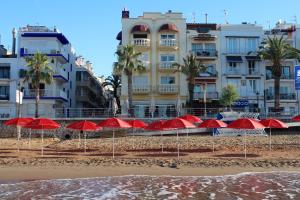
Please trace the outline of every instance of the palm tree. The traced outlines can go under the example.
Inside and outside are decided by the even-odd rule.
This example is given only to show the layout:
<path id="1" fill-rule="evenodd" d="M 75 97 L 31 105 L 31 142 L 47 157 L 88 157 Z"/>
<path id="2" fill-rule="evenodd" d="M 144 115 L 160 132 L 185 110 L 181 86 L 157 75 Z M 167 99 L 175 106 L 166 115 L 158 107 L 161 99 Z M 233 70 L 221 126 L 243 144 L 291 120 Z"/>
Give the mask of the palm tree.
<path id="1" fill-rule="evenodd" d="M 54 72 L 51 66 L 49 66 L 48 57 L 45 55 L 38 52 L 32 57 L 27 57 L 26 59 L 28 70 L 26 71 L 24 81 L 29 82 L 32 86 L 35 92 L 35 117 L 38 118 L 39 116 L 39 110 L 40 90 L 40 83 L 42 83 L 51 84 L 53 80 L 53 76 Z"/>
<path id="2" fill-rule="evenodd" d="M 194 54 L 190 54 L 185 58 L 183 58 L 183 63 L 182 65 L 178 63 L 173 64 L 173 66 L 177 67 L 179 72 L 180 72 L 186 75 L 187 77 L 188 86 L 189 96 L 189 103 L 191 107 L 193 103 L 195 79 L 201 72 L 204 72 L 208 69 L 201 63 L 200 59 L 198 62 L 195 55 Z"/>
<path id="3" fill-rule="evenodd" d="M 121 86 L 121 77 L 122 76 L 118 75 L 113 74 L 112 76 L 108 76 L 105 80 L 102 85 L 103 87 L 110 86 L 113 88 L 113 94 L 114 98 L 116 98 L 118 106 L 119 108 L 120 106 L 120 100 L 118 94 L 118 90 Z"/>
<path id="4" fill-rule="evenodd" d="M 114 65 L 114 71 L 118 73 L 124 72 L 125 74 L 128 78 L 128 97 L 129 107 L 132 108 L 132 95 L 133 97 L 132 88 L 132 77 L 134 72 L 136 72 L 141 73 L 145 71 L 145 67 L 140 59 L 141 53 L 135 51 L 134 46 L 130 45 L 125 45 L 127 46 L 123 46 L 119 49 L 118 49 L 116 53 L 118 58 L 117 62 Z"/>
<path id="5" fill-rule="evenodd" d="M 287 59 L 300 59 L 300 51 L 297 49 L 293 47 L 281 36 L 280 38 L 274 37 L 272 38 L 268 37 L 266 41 L 262 42 L 262 45 L 259 50 L 258 53 L 263 59 L 268 60 L 272 63 L 272 68 L 271 68 L 273 79 L 274 77 L 274 95 L 275 93 L 274 107 L 277 112 L 280 108 L 280 81 L 282 74 L 282 62 L 283 62 Z"/>

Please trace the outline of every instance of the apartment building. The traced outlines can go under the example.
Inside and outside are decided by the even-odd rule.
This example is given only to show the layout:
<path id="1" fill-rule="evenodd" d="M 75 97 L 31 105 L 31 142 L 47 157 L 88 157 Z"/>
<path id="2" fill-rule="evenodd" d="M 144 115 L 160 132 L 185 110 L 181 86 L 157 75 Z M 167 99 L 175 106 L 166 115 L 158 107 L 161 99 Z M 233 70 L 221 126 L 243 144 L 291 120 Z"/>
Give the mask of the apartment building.
<path id="1" fill-rule="evenodd" d="M 182 63 L 182 59 L 186 56 L 187 52 L 186 20 L 183 18 L 182 13 L 177 13 L 170 11 L 166 13 L 146 12 L 142 16 L 135 18 L 130 18 L 128 10 L 122 10 L 122 30 L 117 37 L 120 41 L 120 45 L 124 45 L 131 44 L 135 46 L 136 50 L 142 53 L 141 59 L 146 67 L 146 72 L 141 74 L 135 73 L 133 76 L 133 97 L 134 113 L 136 117 L 144 117 L 149 116 L 149 110 L 151 103 L 155 103 L 156 107 L 154 116 L 158 117 L 170 116 L 176 108 L 176 101 L 185 102 L 188 94 L 186 79 L 185 75 L 176 71 L 172 64 L 176 62 Z M 128 98 L 127 79 L 126 75 L 122 73 L 121 105 L 126 105 L 126 99 Z"/>
<path id="2" fill-rule="evenodd" d="M 263 27 L 253 24 L 243 23 L 234 25 L 228 24 L 220 25 L 219 29 L 220 33 L 220 68 L 221 78 L 220 82 L 222 87 L 226 86 L 227 84 L 231 84 L 235 86 L 239 92 L 240 98 L 234 105 L 235 107 L 253 111 L 264 107 L 264 88 L 265 70 L 264 63 L 257 55 L 258 48 L 264 37 Z"/>
<path id="3" fill-rule="evenodd" d="M 20 113 L 24 116 L 34 116 L 35 112 L 35 91 L 30 83 L 24 82 L 23 71 L 27 70 L 26 57 L 32 57 L 37 51 L 46 55 L 49 60 L 49 64 L 55 72 L 53 76 L 53 81 L 50 85 L 43 83 L 40 84 L 40 96 L 39 113 L 41 117 L 68 117 L 70 108 L 83 109 L 87 107 L 100 108 L 99 96 L 103 95 L 101 88 L 101 84 L 97 79 L 89 63 L 82 65 L 78 65 L 77 60 L 77 56 L 67 37 L 55 28 L 49 28 L 45 26 L 28 26 L 20 28 L 18 32 L 14 29 L 12 33 L 13 39 L 12 52 L 8 52 L 2 45 L 0 49 L 0 117 L 7 118 L 17 116 L 19 108 L 18 99 L 23 99 L 22 104 L 20 107 Z M 76 95 L 79 87 L 83 86 L 81 82 L 76 81 L 76 76 L 81 71 L 86 71 L 89 75 L 89 85 L 93 86 L 82 89 L 83 93 L 92 91 L 97 98 L 91 100 L 88 98 L 82 99 L 82 95 Z M 20 94 L 17 92 L 22 89 Z"/>

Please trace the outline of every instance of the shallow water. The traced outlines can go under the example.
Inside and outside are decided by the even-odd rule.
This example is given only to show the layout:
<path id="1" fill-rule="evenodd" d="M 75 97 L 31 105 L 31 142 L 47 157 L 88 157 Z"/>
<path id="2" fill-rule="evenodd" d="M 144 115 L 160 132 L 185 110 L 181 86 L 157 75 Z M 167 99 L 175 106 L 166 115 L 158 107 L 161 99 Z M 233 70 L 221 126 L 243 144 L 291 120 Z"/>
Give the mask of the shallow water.
<path id="1" fill-rule="evenodd" d="M 169 176 L 129 176 L 107 177 L 91 178 L 69 179 L 45 180 L 29 181 L 25 182 L 0 184 L 0 199 L 94 199 L 186 199 L 210 199 L 233 200 L 231 199 L 244 200 L 269 199 L 276 200 L 294 199 L 296 200 L 300 199 L 300 172 L 273 172 L 271 173 L 244 173 L 235 175 L 221 176 L 187 176 L 183 177 Z"/>

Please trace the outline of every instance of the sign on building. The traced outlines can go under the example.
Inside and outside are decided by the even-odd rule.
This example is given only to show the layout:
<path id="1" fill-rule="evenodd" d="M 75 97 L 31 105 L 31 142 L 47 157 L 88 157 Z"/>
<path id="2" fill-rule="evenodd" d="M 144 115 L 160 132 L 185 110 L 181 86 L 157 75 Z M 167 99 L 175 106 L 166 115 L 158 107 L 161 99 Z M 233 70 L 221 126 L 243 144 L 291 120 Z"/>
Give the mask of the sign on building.
<path id="1" fill-rule="evenodd" d="M 295 81 L 295 90 L 300 90 L 300 66 L 295 66 L 294 69 L 295 70 L 294 73 L 295 79 L 294 77 Z"/>

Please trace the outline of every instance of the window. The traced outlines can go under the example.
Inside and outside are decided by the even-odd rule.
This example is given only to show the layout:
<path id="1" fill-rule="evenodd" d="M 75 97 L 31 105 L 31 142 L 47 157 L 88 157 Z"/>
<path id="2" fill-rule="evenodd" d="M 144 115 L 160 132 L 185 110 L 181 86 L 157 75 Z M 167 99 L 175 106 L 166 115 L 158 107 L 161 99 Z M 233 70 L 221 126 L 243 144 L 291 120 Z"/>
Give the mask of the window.
<path id="1" fill-rule="evenodd" d="M 249 74 L 254 74 L 255 72 L 255 61 L 248 61 L 248 70 Z"/>
<path id="2" fill-rule="evenodd" d="M 146 76 L 133 76 L 133 85 L 144 85 L 142 86 L 148 85 L 148 77 Z"/>
<path id="3" fill-rule="evenodd" d="M 246 51 L 249 52 L 255 52 L 257 49 L 258 39 L 256 38 L 250 38 L 246 39 Z"/>
<path id="4" fill-rule="evenodd" d="M 250 91 L 253 93 L 256 93 L 257 91 L 257 80 L 249 80 Z"/>
<path id="5" fill-rule="evenodd" d="M 161 79 L 161 84 L 175 84 L 175 77 L 171 76 L 162 76 Z"/>
<path id="6" fill-rule="evenodd" d="M 162 34 L 161 37 L 161 39 L 175 39 L 175 35 L 173 34 Z"/>
<path id="7" fill-rule="evenodd" d="M 237 70 L 237 65 L 239 65 L 235 62 L 230 62 L 228 63 L 229 67 L 229 71 L 232 72 L 236 72 Z"/>
<path id="8" fill-rule="evenodd" d="M 205 50 L 212 51 L 212 50 L 216 50 L 216 44 L 214 43 L 205 43 Z"/>
<path id="9" fill-rule="evenodd" d="M 203 49 L 203 44 L 201 43 L 193 43 L 192 46 L 192 51 L 202 51 Z"/>
<path id="10" fill-rule="evenodd" d="M 134 34 L 133 37 L 135 39 L 147 39 L 147 34 Z"/>
<path id="11" fill-rule="evenodd" d="M 227 43 L 227 49 L 228 53 L 234 54 L 239 53 L 239 39 L 237 38 L 228 38 Z"/>
<path id="12" fill-rule="evenodd" d="M 290 78 L 290 67 L 288 66 L 283 66 L 282 69 L 282 78 L 287 78 L 285 79 Z"/>
<path id="13" fill-rule="evenodd" d="M 0 100 L 9 100 L 9 86 L 0 86 Z"/>
<path id="14" fill-rule="evenodd" d="M 2 67 L 1 65 L 0 70 L 0 78 L 5 79 L 9 79 L 10 77 L 10 67 Z"/>
<path id="15" fill-rule="evenodd" d="M 142 53 L 140 57 L 140 60 L 143 61 L 149 61 L 149 54 L 147 53 Z"/>
<path id="16" fill-rule="evenodd" d="M 174 62 L 175 60 L 175 55 L 173 54 L 162 54 L 161 57 L 161 62 Z"/>

